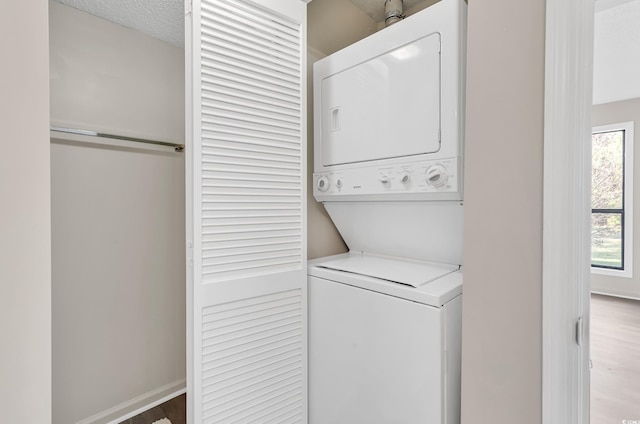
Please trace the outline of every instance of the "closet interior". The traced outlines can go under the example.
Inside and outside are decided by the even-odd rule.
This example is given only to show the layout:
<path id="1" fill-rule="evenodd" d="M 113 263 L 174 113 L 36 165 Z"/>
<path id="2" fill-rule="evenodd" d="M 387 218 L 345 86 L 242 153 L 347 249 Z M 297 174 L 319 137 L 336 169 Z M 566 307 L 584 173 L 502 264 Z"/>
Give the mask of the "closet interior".
<path id="1" fill-rule="evenodd" d="M 50 61 L 52 235 L 53 424 L 107 423 L 185 391 L 185 275 L 184 154 L 171 145 L 184 143 L 184 49 L 52 0 L 49 5 Z M 161 144 L 147 144 L 143 140 L 157 141 Z"/>

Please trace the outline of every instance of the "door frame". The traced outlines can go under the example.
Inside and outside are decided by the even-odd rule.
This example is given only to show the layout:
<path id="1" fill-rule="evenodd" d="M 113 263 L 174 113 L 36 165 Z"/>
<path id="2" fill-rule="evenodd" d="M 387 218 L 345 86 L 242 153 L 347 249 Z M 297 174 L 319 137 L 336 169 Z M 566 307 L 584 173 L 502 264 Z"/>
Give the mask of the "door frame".
<path id="1" fill-rule="evenodd" d="M 587 0 L 546 0 L 544 148 L 543 253 L 542 415 L 544 424 L 585 424 L 589 422 L 589 307 L 590 285 L 590 222 L 591 150 L 590 145 L 593 72 L 593 42 L 594 2 Z"/>
<path id="2" fill-rule="evenodd" d="M 547 0 L 546 5 L 544 168 L 543 251 L 543 324 L 542 347 L 543 372 L 542 379 L 542 415 L 544 424 L 588 423 L 589 401 L 589 370 L 588 366 L 589 320 L 589 217 L 590 178 L 587 174 L 590 155 L 589 143 L 579 141 L 588 140 L 591 130 L 593 30 L 594 4 L 588 0 Z M 582 348 L 575 342 L 578 317 L 582 317 Z"/>

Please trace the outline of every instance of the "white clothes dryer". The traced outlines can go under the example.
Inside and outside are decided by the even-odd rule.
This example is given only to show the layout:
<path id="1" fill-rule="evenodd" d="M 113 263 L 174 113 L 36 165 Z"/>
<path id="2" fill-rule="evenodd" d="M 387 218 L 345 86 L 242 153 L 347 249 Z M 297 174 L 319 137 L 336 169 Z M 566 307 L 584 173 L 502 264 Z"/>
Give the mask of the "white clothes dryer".
<path id="1" fill-rule="evenodd" d="M 458 266 L 432 263 L 352 252 L 309 262 L 308 324 L 309 328 L 309 424 L 456 424 L 460 422 L 460 367 L 462 274 Z"/>

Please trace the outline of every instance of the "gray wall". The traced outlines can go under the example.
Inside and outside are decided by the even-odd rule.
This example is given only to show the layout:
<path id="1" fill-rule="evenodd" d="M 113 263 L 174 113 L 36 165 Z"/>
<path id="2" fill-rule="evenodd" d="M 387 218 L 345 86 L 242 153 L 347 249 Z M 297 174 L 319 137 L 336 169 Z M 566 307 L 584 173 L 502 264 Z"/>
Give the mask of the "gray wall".
<path id="1" fill-rule="evenodd" d="M 541 420 L 542 232 L 545 1 L 526 2 L 507 0 L 469 1 L 468 18 L 467 119 L 466 128 L 463 328 L 462 373 L 462 423 L 467 424 L 539 424 Z"/>
<path id="2" fill-rule="evenodd" d="M 307 7 L 308 24 L 307 37 L 308 45 L 313 49 L 325 55 L 331 54 L 377 31 L 377 24 L 368 16 L 349 1 L 339 0 L 313 0 Z M 312 119 L 312 113 L 308 117 Z"/>
<path id="3" fill-rule="evenodd" d="M 185 278 L 184 155 L 179 153 L 56 141 L 51 144 L 53 339 L 53 423 L 68 424 L 94 417 L 96 422 L 105 421 L 110 412 L 113 418 L 185 387 Z M 128 135 L 176 141 L 184 140 L 184 53 L 181 49 L 52 1 L 50 5 L 51 119 L 56 124 Z"/>
<path id="4" fill-rule="evenodd" d="M 308 135 L 307 142 L 307 210 L 308 227 L 307 234 L 307 259 L 312 259 L 346 252 L 348 249 L 330 218 L 323 205 L 314 199 L 312 186 L 313 182 L 314 160 L 313 73 L 313 64 L 324 57 L 353 43 L 376 31 L 376 25 L 374 21 L 349 2 L 345 2 L 341 0 L 313 0 L 307 8 L 308 22 L 307 83 L 308 87 L 307 96 L 308 103 L 307 110 Z"/>
<path id="5" fill-rule="evenodd" d="M 307 58 L 308 80 L 308 108 L 307 169 L 307 217 L 308 221 L 307 238 L 307 255 L 308 259 L 313 259 L 321 257 L 345 252 L 348 250 L 336 228 L 322 204 L 318 202 L 314 199 L 313 194 L 314 140 L 313 132 L 314 130 L 313 115 L 313 63 L 326 56 L 313 48 L 309 48 Z"/>
<path id="6" fill-rule="evenodd" d="M 470 2 L 468 20 L 467 125 L 466 129 L 464 267 L 462 418 L 464 424 L 505 424 L 514 422 L 532 424 L 541 423 L 542 275 L 542 209 L 544 56 L 545 2 L 514 2 L 507 0 Z M 340 11 L 334 0 L 315 0 L 310 4 L 309 45 L 329 54 L 365 36 L 376 29 L 367 28 L 366 19 L 357 20 L 352 30 L 359 33 L 341 37 Z M 336 17 L 332 25 L 312 20 L 312 11 L 331 6 Z M 339 37 L 337 44 L 328 37 Z M 315 222 L 310 213 L 310 228 Z"/>
<path id="7" fill-rule="evenodd" d="M 48 32 L 47 3 L 19 0 L 2 0 L 0 7 L 0 51 L 3 55 L 0 70 L 0 117 L 3 152 L 0 156 L 0 331 L 2 337 L 0 352 L 0 401 L 1 421 L 9 423 L 38 424 L 51 422 L 51 344 L 50 211 L 48 74 Z"/>
<path id="8" fill-rule="evenodd" d="M 634 200 L 633 211 L 634 228 L 633 241 L 634 250 L 633 265 L 633 278 L 623 278 L 591 273 L 591 287 L 593 291 L 612 295 L 636 298 L 640 299 L 640 248 L 637 243 L 640 239 L 640 172 L 638 171 L 640 162 L 640 150 L 638 141 L 640 137 L 640 98 L 624 101 L 597 105 L 592 108 L 592 125 L 596 126 L 633 121 L 635 138 L 634 149 L 634 161 L 635 167 L 633 189 Z"/>

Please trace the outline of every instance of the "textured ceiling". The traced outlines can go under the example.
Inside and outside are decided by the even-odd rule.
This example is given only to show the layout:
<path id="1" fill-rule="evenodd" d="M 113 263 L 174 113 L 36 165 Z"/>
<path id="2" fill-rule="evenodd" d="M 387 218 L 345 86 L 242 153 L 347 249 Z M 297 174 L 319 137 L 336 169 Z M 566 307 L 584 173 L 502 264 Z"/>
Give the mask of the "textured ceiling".
<path id="1" fill-rule="evenodd" d="M 594 87 L 593 96 L 594 104 L 606 103 L 635 98 L 640 98 L 640 0 L 597 0 L 596 5 L 597 12 L 595 16 L 594 39 Z"/>
<path id="2" fill-rule="evenodd" d="M 374 22 L 379 23 L 383 22 L 385 17 L 385 0 L 350 0 L 350 2 L 367 15 L 371 18 Z M 424 1 L 425 0 L 403 0 L 403 10 L 407 10 Z"/>
<path id="3" fill-rule="evenodd" d="M 107 20 L 138 31 L 177 46 L 184 47 L 184 7 L 183 0 L 54 0 L 61 3 Z"/>

